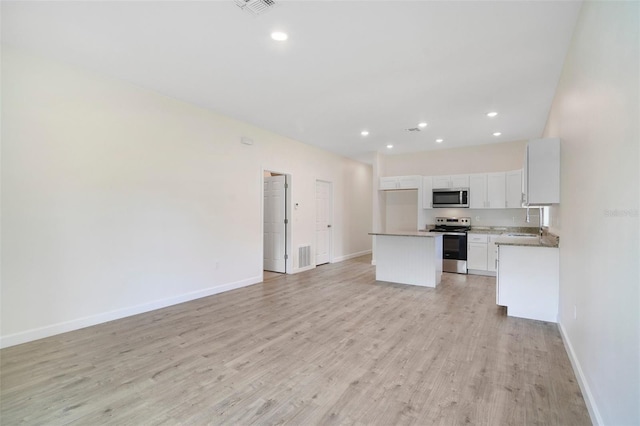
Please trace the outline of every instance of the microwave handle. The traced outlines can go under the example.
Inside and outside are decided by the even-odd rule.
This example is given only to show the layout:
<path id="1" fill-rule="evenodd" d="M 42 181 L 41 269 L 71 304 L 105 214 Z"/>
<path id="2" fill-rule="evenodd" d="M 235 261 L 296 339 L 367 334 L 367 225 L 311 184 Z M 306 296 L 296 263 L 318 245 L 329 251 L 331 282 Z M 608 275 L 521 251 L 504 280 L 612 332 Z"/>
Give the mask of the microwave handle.
<path id="1" fill-rule="evenodd" d="M 463 200 L 463 192 L 461 189 L 459 192 L 459 204 L 461 204 L 462 206 Z"/>

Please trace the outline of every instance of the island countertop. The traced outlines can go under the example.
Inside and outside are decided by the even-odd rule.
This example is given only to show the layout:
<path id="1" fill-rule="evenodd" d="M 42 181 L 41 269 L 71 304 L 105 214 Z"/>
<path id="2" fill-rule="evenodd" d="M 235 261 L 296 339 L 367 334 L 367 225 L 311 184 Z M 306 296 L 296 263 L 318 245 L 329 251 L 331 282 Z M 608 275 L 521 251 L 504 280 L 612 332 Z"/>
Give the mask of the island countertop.
<path id="1" fill-rule="evenodd" d="M 379 236 L 396 236 L 417 237 L 431 237 L 431 238 L 442 235 L 442 233 L 438 232 L 414 231 L 394 231 L 390 232 L 372 232 L 368 235 Z"/>

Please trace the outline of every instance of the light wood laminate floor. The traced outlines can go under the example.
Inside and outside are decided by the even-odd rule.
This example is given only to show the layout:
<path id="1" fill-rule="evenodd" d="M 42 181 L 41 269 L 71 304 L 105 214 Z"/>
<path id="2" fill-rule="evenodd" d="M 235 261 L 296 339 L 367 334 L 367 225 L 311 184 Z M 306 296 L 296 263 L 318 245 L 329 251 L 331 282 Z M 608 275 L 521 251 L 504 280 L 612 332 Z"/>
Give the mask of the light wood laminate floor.
<path id="1" fill-rule="evenodd" d="M 356 424 L 361 425 L 430 424 L 523 425 L 586 425 L 591 423 L 556 324 L 505 317 L 505 311 L 495 305 L 495 278 L 446 274 L 441 285 L 435 289 L 376 282 L 369 257 L 361 257 L 299 274 L 272 278 L 264 283 L 14 347 L 1 350 L 1 424 L 6 425 L 28 424 L 135 425 L 158 424 Z"/>

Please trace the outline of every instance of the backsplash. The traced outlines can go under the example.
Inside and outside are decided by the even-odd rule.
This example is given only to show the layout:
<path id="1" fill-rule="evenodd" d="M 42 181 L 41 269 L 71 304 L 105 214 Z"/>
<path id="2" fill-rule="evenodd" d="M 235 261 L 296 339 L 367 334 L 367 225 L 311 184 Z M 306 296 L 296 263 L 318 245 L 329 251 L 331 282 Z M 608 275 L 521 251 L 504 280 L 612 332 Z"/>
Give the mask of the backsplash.
<path id="1" fill-rule="evenodd" d="M 428 225 L 435 225 L 435 217 L 470 217 L 472 226 L 503 227 L 539 227 L 539 209 L 535 208 L 530 209 L 530 222 L 526 222 L 526 209 L 480 209 L 452 208 L 418 209 L 416 191 L 391 191 L 384 193 L 384 231 L 416 231 L 416 223 L 419 229 L 424 229 Z"/>
<path id="2" fill-rule="evenodd" d="M 421 217 L 420 227 L 423 228 L 427 225 L 434 225 L 436 217 L 470 217 L 472 226 L 494 226 L 517 227 L 539 227 L 539 209 L 530 209 L 530 222 L 526 222 L 526 209 L 470 209 L 442 208 L 435 209 L 423 210 Z"/>

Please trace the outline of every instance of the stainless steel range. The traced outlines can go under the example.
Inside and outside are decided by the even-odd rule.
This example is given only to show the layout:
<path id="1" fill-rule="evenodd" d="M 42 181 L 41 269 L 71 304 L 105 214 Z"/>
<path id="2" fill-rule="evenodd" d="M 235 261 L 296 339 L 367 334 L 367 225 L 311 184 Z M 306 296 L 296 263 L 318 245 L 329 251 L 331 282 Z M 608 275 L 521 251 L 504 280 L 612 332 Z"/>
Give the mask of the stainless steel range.
<path id="1" fill-rule="evenodd" d="M 447 217 L 437 217 L 435 227 L 429 232 L 439 232 L 443 233 L 443 271 L 463 274 L 467 274 L 467 232 L 470 227 L 470 217 L 457 218 Z"/>

